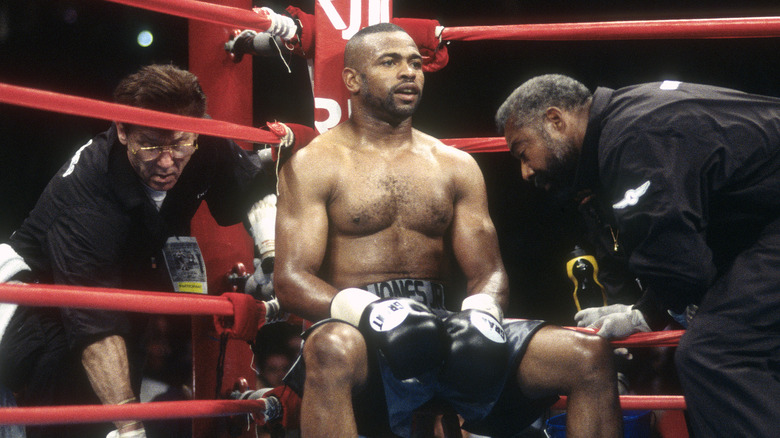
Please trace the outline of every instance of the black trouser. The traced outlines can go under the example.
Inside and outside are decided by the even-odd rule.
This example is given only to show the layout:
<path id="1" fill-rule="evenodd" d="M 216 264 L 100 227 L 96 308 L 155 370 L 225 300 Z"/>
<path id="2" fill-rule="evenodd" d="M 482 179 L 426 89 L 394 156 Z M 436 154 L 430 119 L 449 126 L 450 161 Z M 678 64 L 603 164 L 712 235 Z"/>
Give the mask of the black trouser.
<path id="1" fill-rule="evenodd" d="M 759 240 L 736 258 L 732 266 L 706 294 L 694 318 L 680 342 L 675 359 L 686 401 L 693 434 L 697 438 L 724 437 L 776 437 L 780 430 L 780 219 L 765 228 Z"/>

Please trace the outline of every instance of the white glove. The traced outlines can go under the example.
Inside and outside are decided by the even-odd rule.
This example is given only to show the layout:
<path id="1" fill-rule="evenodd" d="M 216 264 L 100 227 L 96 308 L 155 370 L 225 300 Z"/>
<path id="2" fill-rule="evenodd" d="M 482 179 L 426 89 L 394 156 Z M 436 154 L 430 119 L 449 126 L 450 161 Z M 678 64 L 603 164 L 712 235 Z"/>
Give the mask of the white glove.
<path id="1" fill-rule="evenodd" d="M 577 312 L 574 317 L 578 327 L 586 327 L 599 329 L 597 334 L 605 338 L 617 338 L 624 337 L 637 332 L 649 332 L 651 330 L 640 310 L 634 309 L 630 306 L 621 304 L 616 304 L 608 306 L 589 308 Z"/>
<path id="2" fill-rule="evenodd" d="M 275 256 L 275 229 L 276 207 L 277 198 L 275 194 L 269 194 L 252 206 L 247 214 L 251 233 L 255 243 L 259 251 L 261 260 Z"/>
<path id="3" fill-rule="evenodd" d="M 145 430 L 142 426 L 142 428 L 129 431 L 121 432 L 117 430 L 112 431 L 108 434 L 106 438 L 146 438 Z"/>
<path id="4" fill-rule="evenodd" d="M 603 317 L 610 314 L 626 312 L 631 310 L 631 306 L 622 304 L 614 304 L 607 306 L 586 308 L 576 313 L 574 317 L 578 327 L 585 327 L 590 326 Z"/>

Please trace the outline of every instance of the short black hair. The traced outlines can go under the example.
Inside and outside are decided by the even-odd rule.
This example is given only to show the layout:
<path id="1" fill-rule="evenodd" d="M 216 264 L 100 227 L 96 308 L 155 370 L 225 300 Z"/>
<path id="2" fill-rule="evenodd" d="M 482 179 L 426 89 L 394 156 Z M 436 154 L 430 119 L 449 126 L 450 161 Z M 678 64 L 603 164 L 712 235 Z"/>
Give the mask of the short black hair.
<path id="1" fill-rule="evenodd" d="M 347 43 L 344 52 L 344 67 L 354 67 L 359 50 L 360 45 L 367 35 L 386 32 L 407 32 L 401 27 L 392 23 L 378 23 L 361 29 L 352 36 Z"/>

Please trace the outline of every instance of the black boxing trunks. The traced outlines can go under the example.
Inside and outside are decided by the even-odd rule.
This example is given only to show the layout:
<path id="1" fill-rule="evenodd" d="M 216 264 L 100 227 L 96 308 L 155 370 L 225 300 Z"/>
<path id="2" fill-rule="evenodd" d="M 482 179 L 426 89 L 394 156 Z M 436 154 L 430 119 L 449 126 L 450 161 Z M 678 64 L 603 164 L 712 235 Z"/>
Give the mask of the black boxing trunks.
<path id="1" fill-rule="evenodd" d="M 395 379 L 380 354 L 369 353 L 369 366 L 368 381 L 353 395 L 353 407 L 359 434 L 369 436 L 385 433 L 389 430 L 399 436 L 411 436 L 412 417 L 415 410 L 433 400 L 449 404 L 465 419 L 464 430 L 497 438 L 515 436 L 542 415 L 558 398 L 530 399 L 522 394 L 516 382 L 516 376 L 520 361 L 531 338 L 546 322 L 536 320 L 514 320 L 503 324 L 511 353 L 506 364 L 506 378 L 496 400 L 491 403 L 477 405 L 448 388 L 438 380 L 438 369 L 414 378 L 403 380 Z M 396 279 L 367 285 L 362 288 L 383 298 L 394 297 L 407 297 L 428 305 L 434 313 L 443 318 L 452 313 L 444 308 L 444 286 L 428 280 L 410 279 Z M 300 356 L 284 380 L 286 384 L 302 396 L 305 373 L 304 359 Z M 304 339 L 321 325 L 345 322 L 333 319 L 326 319 L 315 324 L 303 334 Z"/>

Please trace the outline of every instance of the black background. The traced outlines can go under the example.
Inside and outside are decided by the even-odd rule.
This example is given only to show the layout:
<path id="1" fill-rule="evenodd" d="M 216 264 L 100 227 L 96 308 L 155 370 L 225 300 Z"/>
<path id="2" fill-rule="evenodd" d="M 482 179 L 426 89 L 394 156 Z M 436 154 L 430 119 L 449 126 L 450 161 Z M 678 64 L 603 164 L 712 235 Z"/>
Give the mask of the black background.
<path id="1" fill-rule="evenodd" d="M 441 71 L 427 74 L 423 101 L 415 117 L 415 127 L 439 138 L 496 136 L 493 115 L 506 96 L 518 85 L 534 75 L 555 72 L 574 76 L 592 89 L 597 86 L 618 87 L 643 82 L 671 79 L 723 86 L 780 97 L 780 38 L 746 39 L 567 42 L 452 42 L 449 46 L 450 63 Z M 118 80 L 142 65 L 157 62 L 171 62 L 187 67 L 187 20 L 99 0 L 0 0 L 0 82 L 107 100 Z M 521 181 L 515 164 L 507 153 L 476 154 L 488 184 L 490 207 L 498 232 L 512 287 L 511 316 L 543 318 L 568 325 L 573 314 L 568 280 L 563 266 L 576 238 L 575 222 L 568 210 L 552 206 L 545 197 Z M 612 0 L 581 1 L 440 0 L 394 0 L 393 16 L 437 19 L 443 25 L 551 23 L 653 19 L 779 16 L 780 6 L 768 1 Z M 19 226 L 54 172 L 87 140 L 107 127 L 107 122 L 0 104 L 0 242 Z M 293 57 L 291 75 L 278 58 L 255 57 L 242 62 L 254 62 L 254 119 L 257 127 L 272 119 L 312 125 L 312 101 L 305 61 Z M 290 3 L 312 14 L 313 0 L 294 2 L 269 1 L 257 3 L 280 12 Z M 155 39 L 152 47 L 142 48 L 134 42 L 138 31 L 152 29 Z"/>

